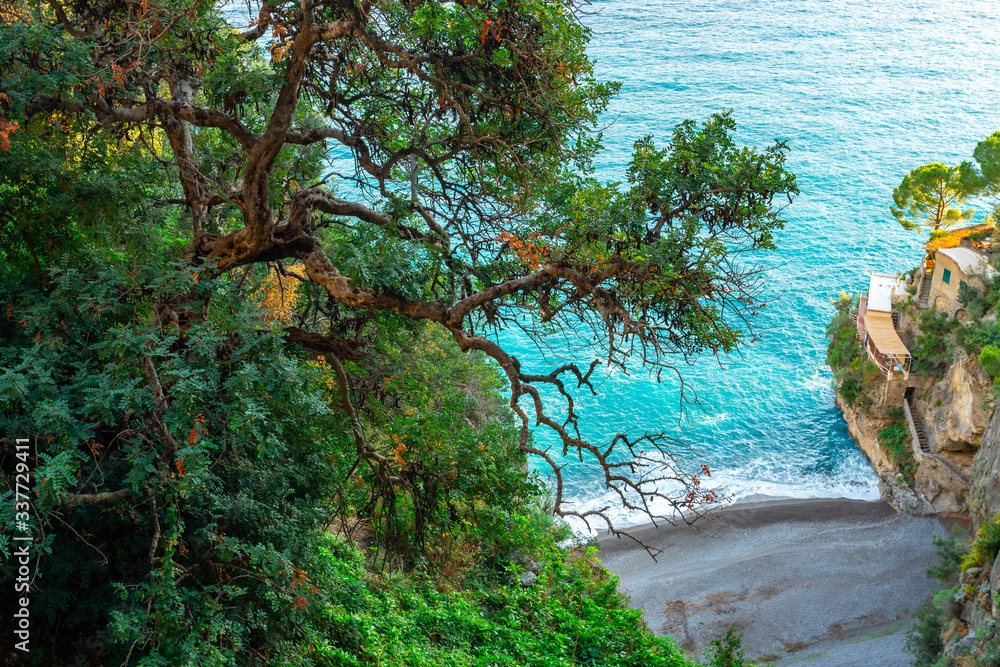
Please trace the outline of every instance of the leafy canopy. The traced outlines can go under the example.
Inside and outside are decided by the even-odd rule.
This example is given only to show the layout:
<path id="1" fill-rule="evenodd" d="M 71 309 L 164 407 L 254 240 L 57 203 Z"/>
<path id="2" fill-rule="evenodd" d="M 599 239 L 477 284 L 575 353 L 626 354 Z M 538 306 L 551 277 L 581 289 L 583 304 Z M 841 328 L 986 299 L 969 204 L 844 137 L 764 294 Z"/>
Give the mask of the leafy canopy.
<path id="1" fill-rule="evenodd" d="M 545 386 L 569 395 L 570 385 L 591 392 L 596 363 L 661 371 L 698 353 L 729 354 L 752 335 L 752 317 L 762 306 L 763 269 L 749 254 L 773 248 L 774 234 L 785 224 L 780 210 L 798 191 L 781 142 L 761 150 L 735 145 L 731 115 L 680 124 L 665 143 L 641 138 L 622 184 L 599 183 L 589 176 L 592 157 L 600 146 L 597 118 L 619 86 L 596 80 L 585 47 L 589 35 L 572 0 L 502 0 L 495 2 L 328 0 L 307 4 L 284 2 L 251 3 L 250 27 L 242 31 L 230 27 L 222 3 L 181 1 L 18 3 L 4 14 L 0 53 L 2 116 L 13 145 L 41 125 L 68 117 L 85 136 L 101 135 L 107 143 L 137 143 L 168 170 L 166 190 L 146 199 L 185 225 L 187 262 L 224 274 L 269 262 L 303 282 L 304 303 L 290 335 L 342 363 L 367 352 L 366 327 L 384 315 L 434 323 L 465 351 L 478 350 L 494 360 L 505 374 L 523 452 L 542 457 L 556 479 L 554 510 L 575 515 L 563 501 L 560 460 L 574 451 L 626 504 L 646 511 L 656 496 L 679 508 L 690 504 L 690 488 L 671 496 L 658 490 L 666 479 L 693 480 L 672 463 L 669 439 L 655 433 L 592 445 L 580 431 L 575 411 L 551 416 L 541 398 Z M 541 346 L 553 329 L 593 332 L 589 358 L 554 369 L 529 369 L 497 340 L 498 330 L 516 324 Z M 160 319 L 182 328 L 202 315 L 182 293 L 160 307 Z M 360 458 L 382 467 L 383 485 L 398 477 L 387 459 L 358 435 Z M 536 423 L 555 432 L 561 446 L 551 452 L 530 445 L 529 428 Z M 606 523 L 607 516 L 596 510 L 580 516 Z M 635 462 L 623 476 L 622 458 Z"/>
<path id="2" fill-rule="evenodd" d="M 890 207 L 892 214 L 906 230 L 920 230 L 925 229 L 933 232 L 952 226 L 960 221 L 970 219 L 975 213 L 974 209 L 962 209 L 961 205 L 975 192 L 968 189 L 961 176 L 961 167 L 950 167 L 941 163 L 930 163 L 913 169 L 893 191 L 894 206 Z"/>

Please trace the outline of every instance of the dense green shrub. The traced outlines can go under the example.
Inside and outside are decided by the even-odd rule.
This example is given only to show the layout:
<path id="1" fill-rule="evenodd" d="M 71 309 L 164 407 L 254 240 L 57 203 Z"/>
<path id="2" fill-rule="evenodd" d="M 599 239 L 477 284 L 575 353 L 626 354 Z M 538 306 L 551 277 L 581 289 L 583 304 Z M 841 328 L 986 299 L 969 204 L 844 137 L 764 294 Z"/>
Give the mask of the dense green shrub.
<path id="1" fill-rule="evenodd" d="M 867 396 L 865 392 L 863 382 L 857 378 L 852 376 L 848 376 L 841 381 L 838 390 L 840 394 L 850 406 L 866 402 Z"/>
<path id="2" fill-rule="evenodd" d="M 942 585 L 946 585 L 955 580 L 960 572 L 962 560 L 969 549 L 969 541 L 966 531 L 956 526 L 948 537 L 934 536 L 933 543 L 937 549 L 939 561 L 937 565 L 931 567 L 926 571 L 927 577 Z"/>
<path id="3" fill-rule="evenodd" d="M 917 615 L 917 620 L 913 629 L 907 633 L 906 649 L 914 658 L 913 667 L 939 667 L 944 645 L 942 634 L 944 624 L 942 617 L 951 597 L 956 593 L 957 587 L 938 591 L 920 610 Z"/>
<path id="4" fill-rule="evenodd" d="M 370 482 L 352 483 L 353 443 L 328 371 L 291 347 L 249 297 L 255 288 L 194 275 L 168 261 L 147 271 L 135 271 L 94 258 L 88 271 L 63 270 L 45 287 L 31 279 L 2 284 L 0 328 L 0 431 L 37 441 L 34 465 L 38 588 L 32 594 L 33 664 L 70 664 L 91 646 L 109 664 L 156 665 L 476 665 L 688 665 L 671 644 L 650 635 L 591 552 L 575 556 L 554 546 L 568 535 L 543 510 L 543 488 L 523 472 L 524 456 L 503 413 L 497 373 L 425 326 L 384 330 L 380 351 L 354 365 L 355 376 L 379 379 L 389 394 L 366 412 L 366 434 L 421 464 L 413 473 L 420 496 L 373 497 Z M 203 315 L 183 329 L 159 326 L 155 307 L 180 290 L 202 294 Z M 531 589 L 514 582 L 512 553 L 540 562 L 539 580 Z M 330 535 L 331 521 L 343 527 L 353 520 L 368 534 L 369 553 Z M 74 502 L 76 495 L 121 490 L 124 495 L 104 502 Z M 11 541 L 3 534 L 3 586 L 10 585 Z M 0 453 L 5 476 L 12 469 L 13 443 L 3 440 Z M 394 367 L 409 365 L 408 381 L 393 380 Z M 11 519 L 11 493 L 3 495 L 5 521 Z M 161 385 L 166 404 L 158 406 L 154 385 Z"/>
<path id="5" fill-rule="evenodd" d="M 827 327 L 826 334 L 829 340 L 827 351 L 827 358 L 829 366 L 835 371 L 848 366 L 851 362 L 861 354 L 861 348 L 856 336 L 857 330 L 853 320 L 857 310 L 856 300 L 850 295 L 843 292 L 837 300 L 831 299 L 835 309 L 835 313 Z"/>
<path id="6" fill-rule="evenodd" d="M 828 363 L 832 369 L 837 370 L 847 367 L 851 362 L 862 354 L 860 343 L 857 341 L 856 330 L 855 326 L 848 326 L 838 330 L 831 339 L 828 348 Z"/>
<path id="7" fill-rule="evenodd" d="M 919 323 L 920 332 L 911 348 L 911 353 L 914 358 L 914 371 L 939 377 L 943 375 L 948 366 L 953 361 L 954 339 L 954 334 L 961 326 L 957 320 L 948 317 L 947 313 L 939 313 L 934 309 L 920 312 Z"/>
<path id="8" fill-rule="evenodd" d="M 1000 347 L 993 345 L 987 345 L 981 349 L 979 356 L 979 361 L 982 366 L 993 377 L 995 381 L 1000 377 Z"/>
<path id="9" fill-rule="evenodd" d="M 956 330 L 956 340 L 964 349 L 967 354 L 976 355 L 986 346 L 1000 346 L 1000 323 L 981 320 L 976 319 L 966 326 Z"/>
<path id="10" fill-rule="evenodd" d="M 973 567 L 990 567 L 1000 551 L 1000 515 L 991 520 L 982 522 L 970 547 L 968 553 L 963 559 L 961 567 L 963 571 Z"/>
<path id="11" fill-rule="evenodd" d="M 6 315 L 0 323 L 0 433 L 31 439 L 34 449 L 34 554 L 41 577 L 32 600 L 32 619 L 39 642 L 30 657 L 38 664 L 69 662 L 72 643 L 103 635 L 107 659 L 121 662 L 127 653 L 144 664 L 225 664 L 250 646 L 284 660 L 304 638 L 295 608 L 297 573 L 313 569 L 313 536 L 329 515 L 325 505 L 340 485 L 348 461 L 338 454 L 350 445 L 319 388 L 317 372 L 285 349 L 284 339 L 260 323 L 252 310 L 234 308 L 228 286 L 167 264 L 129 271 L 94 259 L 89 273 L 67 269 L 55 275 L 47 288 L 30 279 L 2 285 Z M 205 319 L 189 322 L 184 332 L 159 326 L 154 306 L 180 291 L 201 294 Z M 10 470 L 14 450 L 9 440 L 0 445 L 4 471 Z M 116 496 L 101 502 L 93 494 L 111 492 Z"/>

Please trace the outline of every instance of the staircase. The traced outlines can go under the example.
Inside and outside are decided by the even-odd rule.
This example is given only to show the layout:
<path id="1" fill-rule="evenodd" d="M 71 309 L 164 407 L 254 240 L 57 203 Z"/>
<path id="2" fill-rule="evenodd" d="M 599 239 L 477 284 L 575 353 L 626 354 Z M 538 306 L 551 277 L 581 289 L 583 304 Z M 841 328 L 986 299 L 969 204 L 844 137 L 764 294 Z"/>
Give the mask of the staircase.
<path id="1" fill-rule="evenodd" d="M 917 299 L 919 307 L 923 309 L 927 308 L 932 280 L 932 276 L 928 273 L 924 273 L 920 281 Z"/>
<path id="2" fill-rule="evenodd" d="M 920 418 L 915 416 L 912 406 L 913 395 L 914 391 L 912 387 L 907 389 L 904 395 L 903 405 L 904 411 L 916 449 L 918 459 L 924 456 L 932 459 L 941 465 L 964 483 L 968 483 L 967 477 L 958 471 L 946 461 L 932 452 Z"/>
<path id="3" fill-rule="evenodd" d="M 912 422 L 911 433 L 914 437 L 919 449 L 924 455 L 931 456 L 933 455 L 925 432 L 922 423 L 919 418 L 912 414 L 912 408 L 909 395 L 904 399 L 907 408 L 907 412 Z"/>

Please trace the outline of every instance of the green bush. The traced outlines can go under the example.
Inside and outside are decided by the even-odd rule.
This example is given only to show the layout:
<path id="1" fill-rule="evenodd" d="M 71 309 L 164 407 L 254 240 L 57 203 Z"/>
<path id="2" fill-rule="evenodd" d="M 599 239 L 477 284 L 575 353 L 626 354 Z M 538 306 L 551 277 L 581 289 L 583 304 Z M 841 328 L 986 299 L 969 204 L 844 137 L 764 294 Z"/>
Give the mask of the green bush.
<path id="1" fill-rule="evenodd" d="M 896 422 L 882 429 L 877 435 L 877 440 L 880 446 L 887 455 L 897 471 L 903 475 L 908 485 L 913 486 L 916 467 L 916 462 L 912 447 L 912 439 L 906 425 Z"/>
<path id="2" fill-rule="evenodd" d="M 942 618 L 946 606 L 957 590 L 957 587 L 940 591 L 919 610 L 914 628 L 907 633 L 906 649 L 914 658 L 913 667 L 937 667 L 942 656 L 944 645 L 942 634 L 944 624 Z"/>
<path id="3" fill-rule="evenodd" d="M 967 326 L 956 330 L 956 340 L 964 349 L 967 354 L 976 355 L 986 346 L 1000 346 L 1000 323 L 980 320 L 974 320 Z"/>
<path id="4" fill-rule="evenodd" d="M 861 346 L 857 339 L 856 327 L 848 326 L 837 331 L 829 343 L 827 357 L 830 367 L 835 371 L 849 366 L 851 362 L 862 354 Z"/>
<path id="5" fill-rule="evenodd" d="M 948 537 L 934 536 L 933 543 L 937 548 L 939 563 L 926 571 L 927 577 L 943 585 L 947 585 L 956 579 L 961 569 L 961 563 L 970 546 L 969 540 L 964 530 L 956 526 Z"/>
<path id="6" fill-rule="evenodd" d="M 968 554 L 963 558 L 961 567 L 963 571 L 967 570 L 973 567 L 990 567 L 1000 551 L 1000 515 L 991 520 L 982 522 L 970 547 Z"/>
<path id="7" fill-rule="evenodd" d="M 935 309 L 921 312 L 919 327 L 921 333 L 917 336 L 914 344 L 911 348 L 911 353 L 914 358 L 914 371 L 938 377 L 943 375 L 954 356 L 953 351 L 956 344 L 954 333 L 962 327 L 957 320 L 948 317 L 947 313 L 938 313 Z"/>
<path id="8" fill-rule="evenodd" d="M 981 349 L 979 356 L 979 362 L 983 367 L 995 380 L 1000 379 L 1000 347 L 993 345 L 987 345 Z"/>
<path id="9" fill-rule="evenodd" d="M 863 382 L 856 377 L 848 376 L 843 379 L 838 387 L 838 391 L 848 405 L 853 406 L 859 403 L 865 403 L 867 398 Z"/>
<path id="10" fill-rule="evenodd" d="M 827 327 L 826 334 L 829 340 L 827 355 L 828 364 L 835 371 L 848 366 L 855 359 L 861 354 L 860 344 L 857 340 L 857 329 L 852 320 L 856 312 L 856 301 L 848 294 L 842 292 L 838 300 L 831 299 L 835 309 L 834 315 Z"/>
<path id="11" fill-rule="evenodd" d="M 755 666 L 746 662 L 742 645 L 742 633 L 735 633 L 735 623 L 727 632 L 724 638 L 711 639 L 710 647 L 705 656 L 710 662 L 704 667 L 753 667 Z"/>

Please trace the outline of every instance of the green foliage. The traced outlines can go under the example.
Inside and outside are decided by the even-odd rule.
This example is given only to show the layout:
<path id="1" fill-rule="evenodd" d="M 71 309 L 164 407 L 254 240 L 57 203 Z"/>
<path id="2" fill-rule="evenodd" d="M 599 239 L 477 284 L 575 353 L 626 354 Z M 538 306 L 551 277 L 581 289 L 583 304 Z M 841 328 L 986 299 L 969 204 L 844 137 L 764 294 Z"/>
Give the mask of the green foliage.
<path id="1" fill-rule="evenodd" d="M 132 142 L 117 142 L 106 136 L 86 137 L 76 120 L 68 118 L 62 122 L 34 123 L 22 129 L 7 150 L 0 150 L 0 259 L 6 271 L 16 275 L 31 271 L 38 279 L 44 279 L 50 269 L 66 255 L 82 251 L 89 246 L 101 246 L 108 253 L 124 251 L 120 244 L 124 235 L 164 215 L 150 205 L 149 196 L 163 177 L 162 171 L 139 155 L 139 148 Z"/>
<path id="2" fill-rule="evenodd" d="M 841 293 L 838 300 L 831 299 L 835 309 L 834 315 L 827 327 L 826 334 L 829 340 L 827 351 L 827 361 L 834 373 L 834 378 L 838 392 L 848 405 L 865 407 L 872 402 L 868 394 L 870 389 L 874 387 L 880 376 L 880 371 L 869 360 L 857 338 L 857 329 L 854 319 L 857 313 L 858 300 L 847 293 Z"/>
<path id="3" fill-rule="evenodd" d="M 962 560 L 969 549 L 969 540 L 965 531 L 956 526 L 948 537 L 934 536 L 933 543 L 937 548 L 939 561 L 937 565 L 930 567 L 926 572 L 927 576 L 941 585 L 946 585 L 954 580 L 960 572 Z"/>
<path id="4" fill-rule="evenodd" d="M 457 666 L 492 664 L 503 665 L 647 665 L 667 667 L 686 667 L 689 663 L 668 643 L 640 629 L 641 613 L 627 608 L 617 589 L 617 579 L 601 569 L 593 551 L 568 557 L 558 550 L 549 550 L 543 558 L 538 581 L 533 587 L 503 586 L 472 588 L 463 592 L 442 592 L 420 577 L 373 580 L 357 567 L 347 570 L 334 559 L 330 564 L 339 566 L 341 579 L 353 580 L 353 586 L 326 605 L 314 607 L 312 614 L 323 631 L 311 652 L 316 664 L 442 665 Z M 350 656 L 337 646 L 351 646 Z"/>
<path id="5" fill-rule="evenodd" d="M 835 371 L 848 367 L 853 361 L 863 354 L 860 343 L 857 339 L 857 328 L 853 320 L 857 313 L 855 300 L 848 294 L 842 293 L 839 299 L 834 301 L 835 313 L 827 327 L 826 334 L 830 341 L 827 350 L 827 360 L 830 367 Z"/>
<path id="6" fill-rule="evenodd" d="M 880 430 L 876 437 L 880 446 L 887 455 L 897 471 L 903 475 L 908 485 L 913 486 L 916 467 L 915 458 L 911 444 L 912 439 L 906 425 L 900 422 L 896 422 Z"/>
<path id="7" fill-rule="evenodd" d="M 994 208 L 989 215 L 992 220 L 996 221 L 1000 212 L 1000 200 L 996 199 L 1000 192 L 1000 131 L 994 133 L 982 141 L 978 142 L 973 154 L 976 165 L 968 161 L 962 163 L 960 167 L 963 186 L 968 190 L 981 196 L 994 198 Z"/>
<path id="8" fill-rule="evenodd" d="M 916 168 L 904 177 L 901 183 L 893 191 L 894 206 L 890 207 L 892 214 L 906 230 L 928 229 L 934 231 L 951 226 L 960 221 L 970 219 L 974 213 L 973 209 L 962 210 L 959 206 L 972 194 L 962 183 L 960 167 L 952 167 L 939 163 L 930 163 Z"/>
<path id="9" fill-rule="evenodd" d="M 735 633 L 735 624 L 729 628 L 725 637 L 711 640 L 706 656 L 710 660 L 706 667 L 755 667 L 745 661 L 744 652 L 742 646 L 743 633 Z"/>
<path id="10" fill-rule="evenodd" d="M 942 635 L 944 625 L 942 617 L 957 589 L 956 587 L 939 591 L 918 611 L 916 624 L 913 629 L 907 633 L 906 646 L 907 651 L 914 657 L 914 667 L 938 667 L 944 647 Z"/>
<path id="11" fill-rule="evenodd" d="M 1000 515 L 991 520 L 982 522 L 962 562 L 961 567 L 963 571 L 973 567 L 990 567 L 1000 551 Z"/>
<path id="12" fill-rule="evenodd" d="M 324 506 L 343 476 L 336 452 L 348 447 L 330 409 L 316 390 L 316 373 L 284 349 L 284 339 L 258 327 L 254 311 L 231 308 L 239 300 L 226 282 L 194 277 L 189 268 L 166 262 L 132 272 L 93 259 L 89 272 L 67 269 L 53 275 L 51 288 L 43 292 L 33 280 L 5 284 L 1 299 L 7 306 L 0 348 L 0 431 L 33 440 L 36 450 L 34 477 L 37 490 L 34 555 L 44 578 L 32 600 L 33 618 L 41 641 L 33 660 L 65 659 L 73 640 L 110 629 L 115 643 L 105 648 L 120 661 L 128 651 L 140 664 L 226 664 L 237 651 L 257 647 L 278 656 L 290 655 L 303 637 L 298 626 L 283 619 L 295 619 L 295 573 L 313 568 L 312 537 L 327 515 Z M 162 329 L 153 316 L 153 302 L 194 288 L 208 312 L 182 334 Z M 106 502 L 74 502 L 73 496 L 122 490 L 124 497 Z M 165 388 L 166 406 L 157 405 L 151 388 L 156 382 Z M 5 469 L 12 451 L 4 444 Z"/>
<path id="13" fill-rule="evenodd" d="M 927 570 L 927 576 L 941 585 L 950 587 L 937 591 L 918 612 L 915 625 L 907 634 L 906 649 L 914 658 L 914 667 L 946 667 L 951 664 L 950 659 L 942 654 L 946 627 L 955 612 L 954 600 L 959 588 L 957 581 L 962 561 L 969 549 L 969 541 L 965 531 L 960 526 L 955 526 L 948 537 L 934 536 L 933 543 L 937 547 L 939 562 Z"/>
<path id="14" fill-rule="evenodd" d="M 911 347 L 911 353 L 914 358 L 914 371 L 934 376 L 941 377 L 952 361 L 956 343 L 954 334 L 961 328 L 960 323 L 945 313 L 939 313 L 934 309 L 921 312 L 919 318 L 920 333 Z"/>
<path id="15" fill-rule="evenodd" d="M 1000 347 L 993 345 L 985 345 L 982 349 L 979 355 L 979 361 L 982 366 L 993 377 L 995 382 L 1000 376 Z"/>

